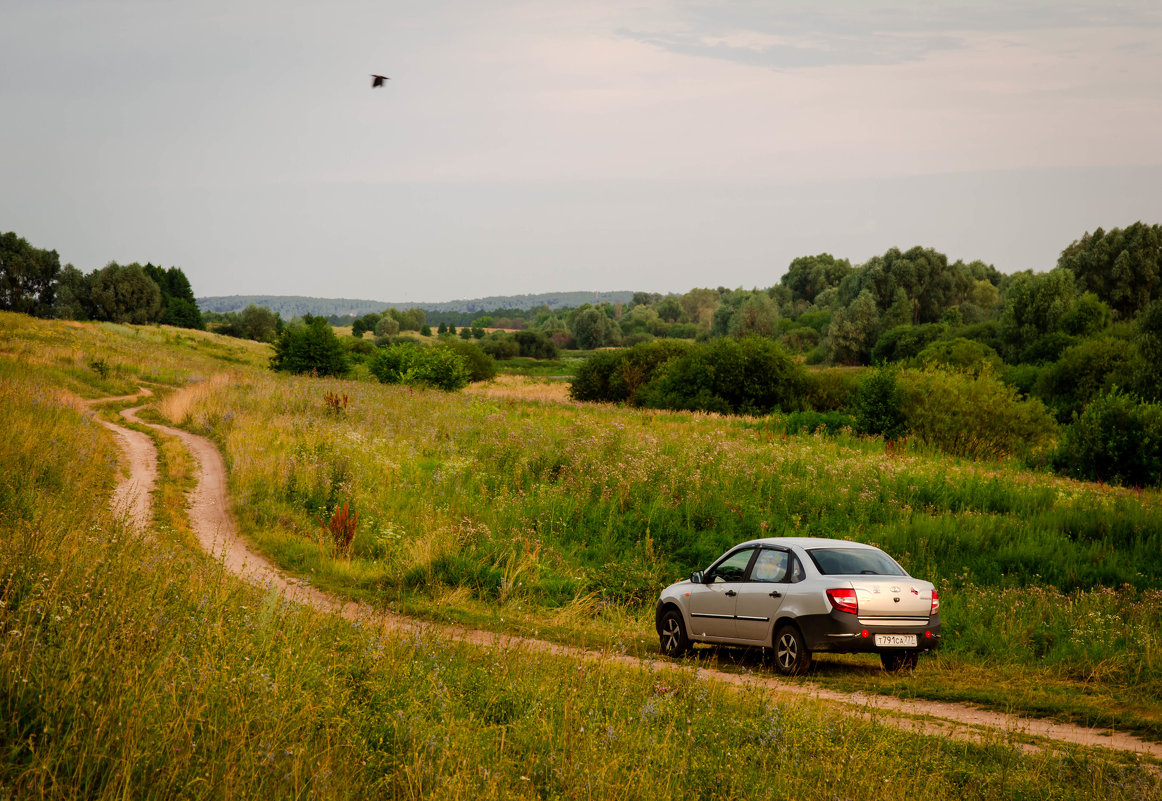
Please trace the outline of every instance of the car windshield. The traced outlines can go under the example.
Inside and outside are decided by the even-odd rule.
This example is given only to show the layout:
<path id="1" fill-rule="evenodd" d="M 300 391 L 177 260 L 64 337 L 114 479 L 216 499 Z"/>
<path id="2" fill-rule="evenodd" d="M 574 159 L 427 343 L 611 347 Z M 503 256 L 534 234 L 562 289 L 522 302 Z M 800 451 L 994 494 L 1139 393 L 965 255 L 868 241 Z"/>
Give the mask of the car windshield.
<path id="1" fill-rule="evenodd" d="M 820 573 L 826 575 L 887 575 L 892 576 L 907 575 L 897 564 L 881 551 L 859 548 L 819 548 L 809 550 L 808 553 Z"/>

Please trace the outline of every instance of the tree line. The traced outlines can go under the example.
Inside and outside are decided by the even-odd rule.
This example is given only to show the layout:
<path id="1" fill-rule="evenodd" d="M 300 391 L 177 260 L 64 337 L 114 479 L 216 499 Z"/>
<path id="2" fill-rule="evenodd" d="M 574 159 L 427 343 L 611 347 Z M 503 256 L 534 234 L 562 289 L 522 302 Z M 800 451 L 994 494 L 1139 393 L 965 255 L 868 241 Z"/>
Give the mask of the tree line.
<path id="1" fill-rule="evenodd" d="M 113 261 L 86 274 L 69 263 L 62 267 L 56 251 L 36 248 L 13 232 L 0 234 L 0 309 L 59 319 L 93 320 L 140 324 L 157 323 L 195 329 L 205 329 L 189 280 L 179 267 L 164 268 L 148 263 L 119 264 Z"/>

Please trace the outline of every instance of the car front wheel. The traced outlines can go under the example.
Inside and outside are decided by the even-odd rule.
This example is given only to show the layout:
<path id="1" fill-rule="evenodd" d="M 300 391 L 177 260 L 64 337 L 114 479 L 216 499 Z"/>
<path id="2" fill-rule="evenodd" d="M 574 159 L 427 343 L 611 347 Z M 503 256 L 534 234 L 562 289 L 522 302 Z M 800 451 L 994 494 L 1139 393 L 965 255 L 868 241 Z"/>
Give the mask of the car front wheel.
<path id="1" fill-rule="evenodd" d="M 661 650 L 667 657 L 679 657 L 689 650 L 691 644 L 686 632 L 681 613 L 675 609 L 670 609 L 663 616 L 661 621 L 660 638 Z"/>
<path id="2" fill-rule="evenodd" d="M 806 672 L 810 664 L 811 656 L 805 645 L 801 632 L 794 625 L 785 625 L 779 629 L 774 638 L 774 655 L 776 670 L 785 675 L 798 675 Z"/>

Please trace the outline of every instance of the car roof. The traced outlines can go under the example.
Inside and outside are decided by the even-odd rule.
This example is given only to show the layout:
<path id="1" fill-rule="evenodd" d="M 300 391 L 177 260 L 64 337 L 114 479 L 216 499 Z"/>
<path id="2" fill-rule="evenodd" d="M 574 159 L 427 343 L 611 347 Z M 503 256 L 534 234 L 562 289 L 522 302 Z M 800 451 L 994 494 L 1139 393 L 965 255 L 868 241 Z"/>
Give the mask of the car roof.
<path id="1" fill-rule="evenodd" d="M 852 541 L 828 538 L 808 537 L 770 537 L 752 540 L 737 544 L 735 548 L 747 545 L 770 545 L 784 547 L 795 546 L 804 549 L 827 547 L 843 547 L 879 550 L 874 546 Z"/>

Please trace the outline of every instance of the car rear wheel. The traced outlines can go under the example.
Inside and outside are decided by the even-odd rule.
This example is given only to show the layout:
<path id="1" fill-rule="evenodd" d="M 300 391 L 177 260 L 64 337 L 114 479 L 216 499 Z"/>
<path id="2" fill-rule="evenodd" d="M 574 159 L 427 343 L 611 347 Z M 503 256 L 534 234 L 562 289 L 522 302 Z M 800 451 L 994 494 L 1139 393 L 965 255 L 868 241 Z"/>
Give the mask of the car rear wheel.
<path id="1" fill-rule="evenodd" d="M 901 672 L 914 670 L 918 663 L 918 651 L 884 651 L 880 653 L 882 665 L 887 672 Z"/>
<path id="2" fill-rule="evenodd" d="M 776 632 L 774 643 L 774 654 L 776 670 L 785 675 L 798 675 L 806 672 L 810 664 L 811 655 L 798 628 L 792 625 L 785 625 Z"/>
<path id="3" fill-rule="evenodd" d="M 685 629 L 681 613 L 672 608 L 663 615 L 659 634 L 662 653 L 670 657 L 679 657 L 688 651 L 691 645 Z"/>

